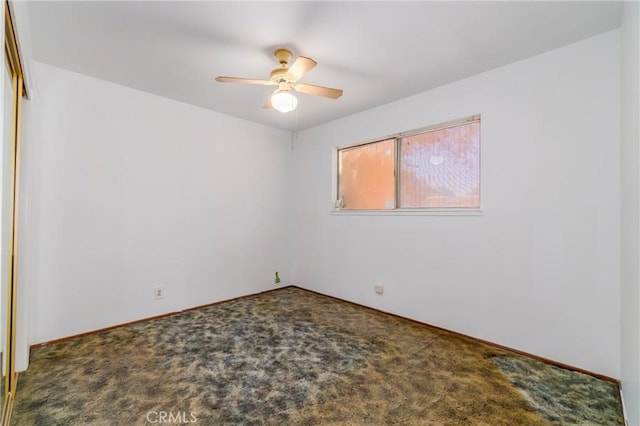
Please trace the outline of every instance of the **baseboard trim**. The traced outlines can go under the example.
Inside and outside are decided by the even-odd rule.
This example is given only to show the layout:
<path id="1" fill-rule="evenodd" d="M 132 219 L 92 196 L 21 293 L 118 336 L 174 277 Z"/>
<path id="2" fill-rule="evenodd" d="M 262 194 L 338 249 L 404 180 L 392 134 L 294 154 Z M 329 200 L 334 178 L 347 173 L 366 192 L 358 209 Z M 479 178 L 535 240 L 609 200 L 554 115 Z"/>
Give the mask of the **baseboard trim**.
<path id="1" fill-rule="evenodd" d="M 599 379 L 614 383 L 620 388 L 621 384 L 620 380 L 615 378 L 604 375 L 580 368 L 537 355 L 482 339 L 469 335 L 413 319 L 362 304 L 312 290 L 296 285 L 289 286 L 306 291 L 364 308 L 380 313 L 388 315 L 423 326 L 442 331 L 468 339 L 500 349 L 505 350 L 543 362 L 555 366 L 589 375 Z"/>
<path id="2" fill-rule="evenodd" d="M 462 333 L 417 320 L 369 306 L 312 290 L 296 285 L 284 285 L 276 288 L 222 300 L 181 310 L 119 324 L 65 337 L 31 345 L 29 349 L 33 349 L 63 342 L 90 335 L 123 327 L 135 324 L 159 319 L 236 300 L 276 291 L 287 288 L 294 288 L 323 296 L 381 313 L 437 330 L 449 333 L 500 349 L 505 350 L 543 362 L 548 364 L 589 375 L 599 379 L 614 383 L 621 389 L 621 383 L 619 379 L 614 378 L 577 367 L 527 352 L 499 344 Z"/>
<path id="3" fill-rule="evenodd" d="M 30 350 L 46 346 L 64 342 L 83 337 L 136 324 L 156 320 L 191 311 L 209 307 L 228 302 L 262 294 L 265 294 L 292 286 L 285 285 L 276 288 L 222 300 L 206 304 L 190 307 L 179 311 L 175 311 L 154 316 L 118 324 L 111 326 L 93 330 L 56 339 L 30 345 Z"/>

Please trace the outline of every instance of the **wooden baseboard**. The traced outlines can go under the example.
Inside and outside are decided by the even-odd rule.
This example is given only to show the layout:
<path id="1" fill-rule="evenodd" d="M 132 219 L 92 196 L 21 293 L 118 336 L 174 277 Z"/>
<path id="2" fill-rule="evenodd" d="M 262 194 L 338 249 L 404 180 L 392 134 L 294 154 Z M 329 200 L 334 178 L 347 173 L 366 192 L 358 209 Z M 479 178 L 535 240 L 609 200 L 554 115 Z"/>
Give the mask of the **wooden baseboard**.
<path id="1" fill-rule="evenodd" d="M 176 315 L 195 310 L 217 305 L 219 304 L 267 293 L 273 292 L 291 286 L 283 286 L 276 288 L 249 294 L 206 304 L 183 309 L 183 310 L 171 312 L 128 322 L 123 323 L 82 333 L 72 335 L 61 338 L 30 345 L 30 349 L 33 349 L 41 347 L 64 342 L 78 338 L 123 327 Z"/>
<path id="2" fill-rule="evenodd" d="M 36 344 L 30 346 L 31 349 L 67 341 L 81 337 L 127 326 L 139 323 L 158 319 L 195 310 L 217 305 L 223 303 L 272 292 L 287 288 L 295 288 L 313 293 L 377 312 L 381 313 L 415 323 L 425 327 L 446 332 L 487 345 L 521 355 L 552 365 L 592 376 L 596 378 L 617 384 L 620 389 L 620 379 L 614 378 L 577 367 L 499 344 L 437 326 L 361 304 L 326 294 L 317 291 L 304 288 L 297 285 L 289 285 L 272 289 L 206 304 L 196 306 L 179 311 L 164 314 L 133 321 L 112 326 L 53 340 Z"/>
<path id="3" fill-rule="evenodd" d="M 555 366 L 589 375 L 599 379 L 617 384 L 619 389 L 621 384 L 619 379 L 614 378 L 560 362 L 499 344 L 462 333 L 416 320 L 368 306 L 326 294 L 317 291 L 304 288 L 297 285 L 291 285 L 296 288 L 357 306 L 405 320 L 436 330 L 442 331 L 468 339 L 500 349 L 505 350 L 543 362 Z"/>

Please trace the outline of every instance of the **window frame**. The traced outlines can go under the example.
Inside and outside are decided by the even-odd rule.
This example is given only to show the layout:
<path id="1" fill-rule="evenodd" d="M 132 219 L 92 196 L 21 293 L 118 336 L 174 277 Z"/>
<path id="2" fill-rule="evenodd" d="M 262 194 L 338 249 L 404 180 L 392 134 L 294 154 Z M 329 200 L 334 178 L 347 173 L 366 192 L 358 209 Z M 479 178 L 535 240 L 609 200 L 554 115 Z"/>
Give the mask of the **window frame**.
<path id="1" fill-rule="evenodd" d="M 479 207 L 401 207 L 400 191 L 401 187 L 401 153 L 402 139 L 424 133 L 432 132 L 475 122 L 479 123 L 481 133 L 481 114 L 466 117 L 394 134 L 348 145 L 334 147 L 332 154 L 332 208 L 330 213 L 340 215 L 442 215 L 477 216 L 482 215 L 482 142 L 478 153 L 479 167 Z M 394 208 L 384 209 L 344 209 L 338 206 L 340 183 L 339 157 L 341 151 L 388 140 L 393 138 L 395 151 L 394 190 Z"/>

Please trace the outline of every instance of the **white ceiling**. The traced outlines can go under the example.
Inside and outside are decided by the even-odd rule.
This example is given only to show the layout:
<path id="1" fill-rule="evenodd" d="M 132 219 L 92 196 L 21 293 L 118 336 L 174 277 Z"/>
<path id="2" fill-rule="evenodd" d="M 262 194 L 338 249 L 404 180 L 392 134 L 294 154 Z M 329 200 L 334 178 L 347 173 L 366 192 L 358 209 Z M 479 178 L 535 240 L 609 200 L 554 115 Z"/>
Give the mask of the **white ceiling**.
<path id="1" fill-rule="evenodd" d="M 33 54 L 35 60 L 148 92 L 286 130 L 300 130 L 368 109 L 619 27 L 622 3 L 609 1 L 497 2 L 391 2 L 313 2 L 309 1 L 265 2 L 106 1 L 40 2 L 30 1 L 27 6 Z M 320 64 L 300 81 L 344 89 L 343 98 L 332 100 L 300 94 L 298 110 L 287 114 L 261 108 L 274 87 L 216 83 L 213 79 L 218 75 L 264 78 L 278 65 L 271 53 L 279 47 L 289 48 L 294 54 L 312 57 Z"/>

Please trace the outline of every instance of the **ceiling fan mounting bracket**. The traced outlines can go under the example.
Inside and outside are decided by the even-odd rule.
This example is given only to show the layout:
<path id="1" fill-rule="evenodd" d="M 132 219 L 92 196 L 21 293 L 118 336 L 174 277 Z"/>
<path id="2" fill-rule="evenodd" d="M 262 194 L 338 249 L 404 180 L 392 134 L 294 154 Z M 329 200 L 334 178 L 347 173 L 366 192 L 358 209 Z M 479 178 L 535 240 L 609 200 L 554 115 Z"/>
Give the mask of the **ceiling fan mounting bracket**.
<path id="1" fill-rule="evenodd" d="M 274 54 L 278 61 L 282 66 L 285 69 L 287 65 L 290 61 L 292 57 L 292 53 L 289 50 L 285 49 L 277 49 L 274 53 Z"/>

